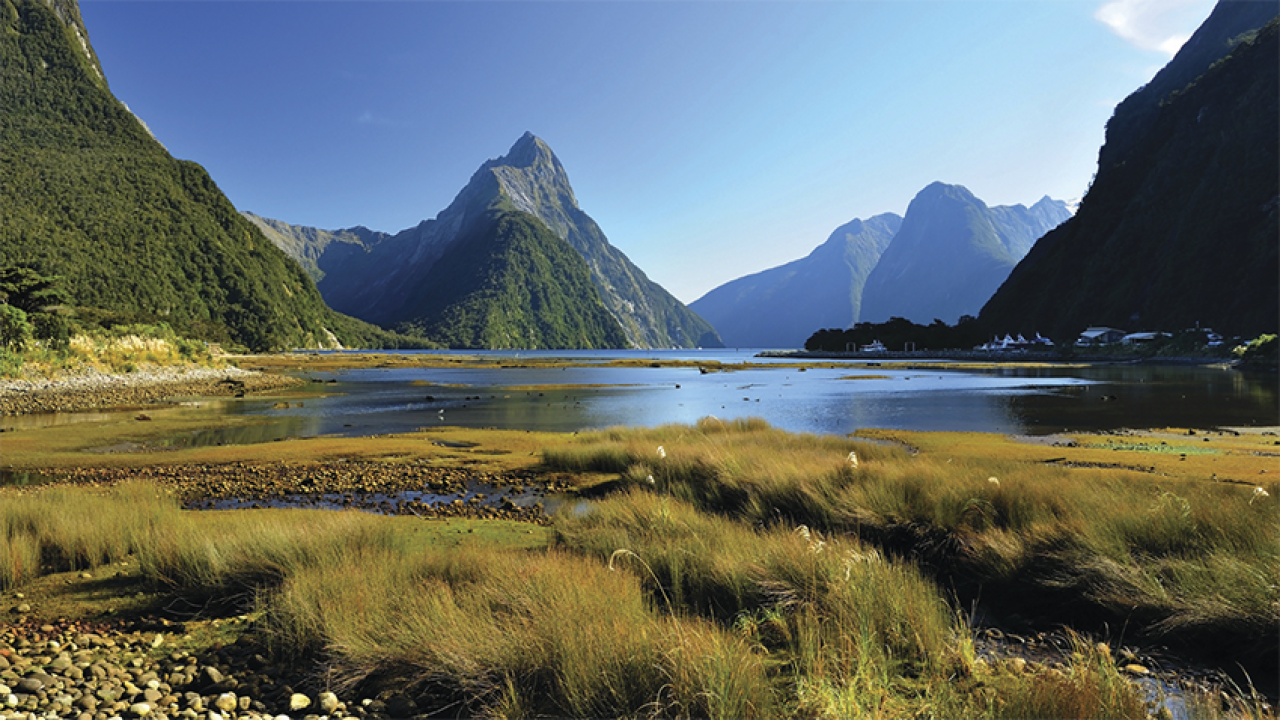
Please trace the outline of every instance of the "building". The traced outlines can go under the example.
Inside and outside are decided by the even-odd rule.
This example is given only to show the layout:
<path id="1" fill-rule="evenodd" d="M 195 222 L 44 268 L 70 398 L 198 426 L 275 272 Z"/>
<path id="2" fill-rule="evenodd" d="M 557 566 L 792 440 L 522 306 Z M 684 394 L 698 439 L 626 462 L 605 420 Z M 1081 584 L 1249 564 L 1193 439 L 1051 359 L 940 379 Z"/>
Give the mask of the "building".
<path id="1" fill-rule="evenodd" d="M 1122 330 L 1105 327 L 1090 327 L 1080 334 L 1076 342 L 1077 346 L 1103 345 L 1116 343 L 1121 341 L 1125 337 L 1126 333 Z"/>

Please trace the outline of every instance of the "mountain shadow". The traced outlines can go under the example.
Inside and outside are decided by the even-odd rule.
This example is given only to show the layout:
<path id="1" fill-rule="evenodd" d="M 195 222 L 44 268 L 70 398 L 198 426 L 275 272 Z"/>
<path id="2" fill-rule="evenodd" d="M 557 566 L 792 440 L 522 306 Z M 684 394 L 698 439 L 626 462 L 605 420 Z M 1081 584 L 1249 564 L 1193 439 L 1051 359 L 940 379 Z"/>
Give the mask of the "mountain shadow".
<path id="1" fill-rule="evenodd" d="M 1280 123 L 1276 3 L 1221 2 L 1184 47 L 1152 81 L 1120 104 L 1107 126 L 1107 141 L 1100 151 L 1098 172 L 1075 217 L 1040 240 L 981 311 L 981 324 L 998 332 L 1030 332 L 1039 328 L 1057 338 L 1072 338 L 1090 324 L 1130 329 L 1179 330 L 1199 324 L 1229 334 L 1275 333 L 1280 324 L 1280 182 L 1277 151 Z"/>

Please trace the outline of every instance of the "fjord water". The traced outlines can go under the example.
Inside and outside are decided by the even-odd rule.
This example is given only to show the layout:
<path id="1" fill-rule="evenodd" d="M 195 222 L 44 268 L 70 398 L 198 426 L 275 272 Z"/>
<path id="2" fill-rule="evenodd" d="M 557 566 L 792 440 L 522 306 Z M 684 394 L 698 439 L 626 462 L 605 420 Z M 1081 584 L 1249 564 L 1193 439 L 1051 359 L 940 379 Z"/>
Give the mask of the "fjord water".
<path id="1" fill-rule="evenodd" d="M 229 430 L 200 433 L 183 441 L 195 445 L 269 441 L 289 437 L 325 435 L 364 436 L 443 426 L 559 431 L 692 422 L 709 415 L 727 419 L 759 416 L 779 428 L 799 432 L 846 434 L 861 428 L 992 432 L 1031 435 L 1126 428 L 1176 427 L 1195 428 L 1280 425 L 1277 378 L 1208 367 L 1135 365 L 1004 367 L 987 370 L 920 369 L 902 370 L 859 366 L 799 369 L 795 360 L 756 358 L 751 351 L 550 351 L 486 353 L 509 367 L 358 369 L 300 375 L 316 382 L 322 396 L 289 403 L 254 398 L 210 404 L 214 411 L 252 416 L 259 422 Z M 773 363 L 780 367 L 702 373 L 697 367 L 607 367 L 603 363 L 619 357 L 723 363 Z M 522 359 L 567 358 L 592 364 L 585 367 L 518 367 Z"/>

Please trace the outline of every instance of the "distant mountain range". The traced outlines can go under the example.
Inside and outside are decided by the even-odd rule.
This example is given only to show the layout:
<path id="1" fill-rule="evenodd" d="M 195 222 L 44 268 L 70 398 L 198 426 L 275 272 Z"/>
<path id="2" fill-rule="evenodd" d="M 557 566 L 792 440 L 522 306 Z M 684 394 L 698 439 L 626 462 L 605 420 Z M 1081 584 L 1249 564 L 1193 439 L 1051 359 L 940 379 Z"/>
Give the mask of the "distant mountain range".
<path id="1" fill-rule="evenodd" d="M 332 231 L 296 226 L 247 214 L 275 243 L 309 269 L 330 306 L 385 327 L 445 340 L 448 344 L 469 347 L 721 347 L 715 328 L 645 276 L 621 251 L 611 245 L 596 223 L 578 206 L 564 168 L 544 141 L 526 132 L 505 156 L 483 163 L 451 204 L 433 219 L 390 236 L 360 228 Z M 541 259 L 518 258 L 510 253 L 516 248 L 530 249 L 537 246 Z M 460 261 L 461 256 L 480 262 L 498 275 L 486 275 Z M 611 323 L 600 320 L 595 306 L 602 304 Z M 517 237 L 522 241 L 513 246 L 489 247 Z M 487 319 L 471 329 L 451 326 L 459 322 L 475 323 Z M 585 286 L 578 282 L 580 272 L 590 281 Z M 557 246 L 561 242 L 572 254 L 566 256 Z"/>
<path id="2" fill-rule="evenodd" d="M 856 219 L 837 228 L 826 241 L 804 258 L 731 281 L 712 290 L 690 304 L 691 308 L 714 325 L 727 345 L 737 347 L 768 348 L 799 348 L 815 328 L 850 326 L 859 320 L 864 282 L 902 224 L 902 218 L 892 213 L 885 213 L 864 221 Z"/>
<path id="3" fill-rule="evenodd" d="M 162 321 L 189 335 L 259 350 L 363 344 L 395 345 L 400 341 L 377 328 L 336 313 L 326 307 L 309 276 L 238 213 L 200 165 L 174 159 L 110 91 L 74 0 L 6 0 L 0 23 L 0 237 L 1 261 L 61 277 L 79 321 L 87 325 Z"/>
<path id="4" fill-rule="evenodd" d="M 962 186 L 933 183 L 918 193 L 908 207 L 902 226 L 868 277 L 863 292 L 861 321 L 882 322 L 897 316 L 925 325 L 938 318 L 952 325 L 965 315 L 975 315 L 1039 237 L 1071 216 L 1064 202 L 1045 197 L 1030 208 L 1021 205 L 989 207 Z"/>
<path id="5" fill-rule="evenodd" d="M 689 305 L 715 325 L 728 345 L 744 347 L 801 347 L 816 328 L 847 328 L 859 322 L 882 322 L 897 316 L 926 325 L 937 319 L 954 324 L 963 315 L 974 315 L 1040 236 L 1071 216 L 1066 203 L 1045 197 L 1030 208 L 1021 205 L 989 207 L 962 186 L 938 183 L 925 187 L 909 205 L 905 218 L 889 213 L 844 224 L 806 258 L 726 283 Z"/>
<path id="6" fill-rule="evenodd" d="M 1135 330 L 1179 330 L 1200 324 L 1226 334 L 1252 335 L 1280 330 L 1280 158 L 1280 119 L 1277 26 L 1280 3 L 1223 1 L 1155 79 L 1120 103 L 1109 123 L 1096 177 L 1074 217 L 1040 240 L 983 308 L 979 320 L 994 332 L 1043 332 L 1057 338 L 1072 339 L 1089 324 Z"/>

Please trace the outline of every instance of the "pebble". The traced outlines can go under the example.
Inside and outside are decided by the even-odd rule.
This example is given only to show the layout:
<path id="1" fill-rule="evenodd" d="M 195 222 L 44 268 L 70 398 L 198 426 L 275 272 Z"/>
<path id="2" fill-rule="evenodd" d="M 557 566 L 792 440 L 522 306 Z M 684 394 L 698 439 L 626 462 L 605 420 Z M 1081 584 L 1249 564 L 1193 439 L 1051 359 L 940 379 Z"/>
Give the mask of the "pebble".
<path id="1" fill-rule="evenodd" d="M 159 620 L 105 623 L 59 620 L 53 623 L 25 620 L 0 625 L 0 656 L 8 664 L 0 672 L 0 720 L 49 720 L 62 717 L 83 720 L 270 720 L 281 718 L 321 717 L 338 718 L 351 714 L 351 720 L 385 720 L 386 715 L 375 711 L 369 703 L 345 702 L 332 691 L 310 695 L 289 686 L 304 688 L 311 679 L 304 670 L 271 664 L 247 639 L 199 653 L 185 650 L 157 654 L 153 647 L 158 636 L 175 643 L 190 638 L 183 624 Z M 135 626 L 166 624 L 169 632 L 137 631 Z M 228 622 L 248 622 L 234 617 Z"/>
<path id="2" fill-rule="evenodd" d="M 140 369 L 131 373 L 113 374 L 85 368 L 53 379 L 14 379 L 0 380 L 0 415 L 80 411 L 108 407 L 135 406 L 159 402 L 173 396 L 193 396 L 233 395 L 292 386 L 303 382 L 294 378 L 232 368 L 179 367 L 154 367 Z"/>

